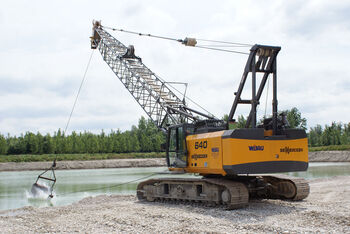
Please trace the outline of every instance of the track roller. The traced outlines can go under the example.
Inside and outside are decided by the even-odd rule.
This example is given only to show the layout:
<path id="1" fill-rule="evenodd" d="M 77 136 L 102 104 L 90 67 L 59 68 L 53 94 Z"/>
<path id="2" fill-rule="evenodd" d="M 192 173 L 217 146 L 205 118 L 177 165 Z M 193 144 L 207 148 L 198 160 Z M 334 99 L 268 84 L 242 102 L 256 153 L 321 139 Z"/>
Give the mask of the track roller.
<path id="1" fill-rule="evenodd" d="M 137 196 L 139 200 L 155 201 L 155 199 L 164 200 L 170 199 L 171 200 L 183 202 L 200 202 L 210 207 L 222 205 L 227 209 L 234 209 L 243 207 L 248 204 L 249 195 L 248 190 L 243 183 L 222 179 L 213 179 L 209 178 L 201 179 L 186 179 L 178 178 L 176 179 L 170 178 L 152 179 L 139 183 L 137 190 Z"/>
<path id="2" fill-rule="evenodd" d="M 299 201 L 304 199 L 309 195 L 310 189 L 308 182 L 305 179 L 301 178 L 297 178 L 284 175 L 275 175 L 271 176 L 262 176 L 263 180 L 267 183 L 268 187 L 269 194 L 267 198 L 274 199 L 283 199 Z"/>
<path id="3" fill-rule="evenodd" d="M 258 176 L 239 176 L 232 178 L 220 177 L 222 178 L 196 178 L 192 179 L 182 178 L 171 178 L 151 179 L 140 183 L 137 188 L 137 196 L 139 200 L 146 200 L 152 202 L 156 200 L 163 201 L 169 201 L 177 203 L 184 203 L 189 202 L 194 204 L 199 203 L 212 207 L 218 206 L 222 206 L 227 209 L 235 209 L 247 206 L 249 199 L 259 198 L 265 199 L 302 200 L 308 196 L 310 189 L 306 180 L 301 178 L 296 178 L 283 175 L 276 175 Z"/>

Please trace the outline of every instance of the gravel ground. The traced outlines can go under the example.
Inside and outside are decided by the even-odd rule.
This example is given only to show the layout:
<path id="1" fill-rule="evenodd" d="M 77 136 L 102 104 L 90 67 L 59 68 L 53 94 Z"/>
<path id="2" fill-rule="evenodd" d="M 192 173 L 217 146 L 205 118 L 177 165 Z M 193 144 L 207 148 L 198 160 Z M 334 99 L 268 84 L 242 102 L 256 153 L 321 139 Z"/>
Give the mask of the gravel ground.
<path id="1" fill-rule="evenodd" d="M 192 205 L 138 202 L 135 196 L 109 196 L 103 195 L 84 199 L 77 203 L 62 207 L 56 207 L 38 208 L 28 207 L 0 212 L 0 233 L 47 233 L 56 232 L 113 233 L 205 233 L 209 232 L 222 233 L 286 233 L 313 232 L 350 233 L 350 176 L 344 176 L 327 179 L 310 180 L 311 192 L 308 198 L 301 202 L 294 202 L 274 200 L 261 200 L 251 201 L 247 208 L 236 210 L 225 210 L 221 208 L 211 208 Z"/>

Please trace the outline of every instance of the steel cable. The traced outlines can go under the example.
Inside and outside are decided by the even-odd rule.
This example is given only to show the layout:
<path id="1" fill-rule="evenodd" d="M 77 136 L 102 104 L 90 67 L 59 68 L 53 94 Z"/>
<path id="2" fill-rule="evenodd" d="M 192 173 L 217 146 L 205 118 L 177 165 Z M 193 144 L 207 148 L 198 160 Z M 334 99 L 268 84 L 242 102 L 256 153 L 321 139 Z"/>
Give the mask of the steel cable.
<path id="1" fill-rule="evenodd" d="M 206 49 L 219 51 L 226 52 L 235 53 L 240 54 L 249 55 L 249 53 L 239 51 L 229 50 L 216 48 L 203 46 L 202 46 L 197 45 L 193 47 L 197 48 L 201 48 Z"/>
<path id="2" fill-rule="evenodd" d="M 102 189 L 111 188 L 120 186 L 128 184 L 139 181 L 145 179 L 149 178 L 155 175 L 159 174 L 161 173 L 151 173 L 153 174 L 143 177 L 133 180 L 122 183 L 120 183 L 108 186 L 101 187 L 90 189 L 88 189 L 76 191 L 65 193 L 60 194 L 56 195 L 57 197 L 69 194 L 77 193 L 82 192 L 94 191 Z"/>
<path id="3" fill-rule="evenodd" d="M 63 133 L 63 135 L 65 134 L 67 130 L 73 113 L 79 96 L 81 89 L 85 80 L 88 69 L 89 68 L 92 57 L 94 50 L 92 50 L 90 57 L 88 61 L 88 63 L 84 73 L 83 78 L 80 84 L 79 89 L 77 94 L 71 111 Z M 55 158 L 54 158 L 52 166 L 47 170 L 52 170 L 51 173 L 51 178 L 55 177 L 54 176 L 54 171 L 53 171 L 56 166 L 56 162 L 57 158 L 58 155 L 56 154 Z M 51 196 L 53 191 L 53 187 L 55 183 L 52 183 L 54 184 L 50 186 L 51 192 L 50 196 L 49 197 Z M 37 181 L 38 180 L 40 175 L 42 175 L 43 174 L 39 174 Z M 46 172 L 45 170 L 44 174 Z"/>
<path id="4" fill-rule="evenodd" d="M 86 68 L 81 82 L 79 87 L 78 92 L 75 99 L 72 109 L 67 122 L 63 134 L 65 134 L 67 130 L 73 113 L 79 96 L 81 89 L 85 80 L 88 69 L 90 65 L 91 60 L 93 55 L 94 50 L 92 50 L 90 57 L 88 61 L 87 67 Z"/>
<path id="5" fill-rule="evenodd" d="M 238 45 L 248 47 L 254 46 L 252 44 L 240 43 L 233 42 L 221 41 L 217 40 L 201 39 L 197 39 L 197 41 L 213 42 L 227 44 Z"/>
<path id="6" fill-rule="evenodd" d="M 176 41 L 181 43 L 185 43 L 186 40 L 178 39 L 169 37 L 154 35 L 147 33 L 140 33 L 138 32 L 121 29 L 105 26 L 101 26 L 101 27 L 115 31 L 123 32 L 125 33 L 134 34 L 140 36 L 145 36 L 168 40 Z M 198 41 L 213 42 L 226 44 L 235 45 L 235 47 L 250 47 L 253 45 L 243 43 L 229 42 L 216 40 L 200 39 L 195 39 Z M 194 45 L 193 47 L 203 48 L 204 49 L 215 50 L 223 52 L 227 52 L 241 54 L 249 55 L 249 53 L 239 51 L 220 49 L 206 46 Z"/>
<path id="7" fill-rule="evenodd" d="M 180 39 L 177 39 L 163 36 L 159 36 L 150 34 L 141 33 L 127 30 L 114 28 L 105 26 L 101 26 L 101 27 L 115 31 L 117 31 L 133 34 L 141 36 L 145 36 L 152 37 L 160 39 L 170 40 L 175 41 L 181 42 L 184 40 Z"/>

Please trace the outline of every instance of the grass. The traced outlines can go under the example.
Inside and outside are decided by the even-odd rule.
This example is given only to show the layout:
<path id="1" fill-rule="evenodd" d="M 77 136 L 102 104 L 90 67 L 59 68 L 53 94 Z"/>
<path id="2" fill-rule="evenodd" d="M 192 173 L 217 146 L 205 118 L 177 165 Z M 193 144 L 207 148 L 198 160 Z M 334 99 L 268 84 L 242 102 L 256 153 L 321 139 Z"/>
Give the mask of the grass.
<path id="1" fill-rule="evenodd" d="M 151 158 L 161 158 L 165 157 L 165 153 L 161 152 L 153 152 L 149 153 L 122 153 L 118 154 L 114 153 L 87 154 L 54 154 L 32 155 L 25 155 L 27 154 L 19 155 L 0 155 L 0 162 L 30 162 L 49 161 L 53 161 L 57 155 L 57 161 L 61 161 L 65 160 L 69 161 L 78 160 L 82 161 L 87 160 L 93 160 L 116 159 L 128 159 Z"/>
<path id="2" fill-rule="evenodd" d="M 328 146 L 311 147 L 309 147 L 309 151 L 311 152 L 320 151 L 349 151 L 350 149 L 350 145 L 330 145 Z"/>

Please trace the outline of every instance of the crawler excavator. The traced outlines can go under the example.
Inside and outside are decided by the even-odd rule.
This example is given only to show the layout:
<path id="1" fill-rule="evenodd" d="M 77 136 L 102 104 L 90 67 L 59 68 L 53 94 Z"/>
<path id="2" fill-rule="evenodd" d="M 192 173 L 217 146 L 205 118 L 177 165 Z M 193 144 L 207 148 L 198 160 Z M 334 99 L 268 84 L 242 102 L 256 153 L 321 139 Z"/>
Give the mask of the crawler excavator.
<path id="1" fill-rule="evenodd" d="M 250 198 L 301 200 L 307 197 L 309 193 L 309 186 L 306 180 L 285 175 L 267 174 L 306 171 L 308 167 L 308 148 L 306 131 L 299 129 L 290 129 L 284 115 L 278 113 L 277 104 L 277 70 L 276 59 L 281 47 L 254 44 L 251 48 L 247 62 L 227 121 L 220 120 L 210 115 L 191 108 L 172 91 L 167 83 L 145 66 L 140 57 L 135 56 L 134 46 L 127 47 L 106 31 L 106 27 L 102 26 L 100 21 L 94 21 L 91 40 L 91 48 L 99 50 L 103 59 L 158 128 L 166 132 L 166 160 L 170 172 L 196 173 L 202 176 L 198 178 L 168 178 L 150 179 L 137 184 L 137 196 L 139 200 L 154 201 L 181 201 L 200 202 L 213 205 L 223 206 L 230 210 L 246 206 Z M 263 124 L 257 124 L 257 107 L 266 83 L 268 79 L 272 79 L 273 86 L 272 117 L 264 119 Z M 251 106 L 245 128 L 229 129 L 229 123 L 233 122 L 236 109 L 239 104 L 247 104 Z M 241 94 L 249 77 L 251 84 L 252 95 L 250 100 L 242 99 Z M 194 38 L 187 38 L 179 41 L 188 46 L 195 46 L 196 42 Z M 257 89 L 257 76 L 259 72 L 261 79 L 260 84 Z"/>

